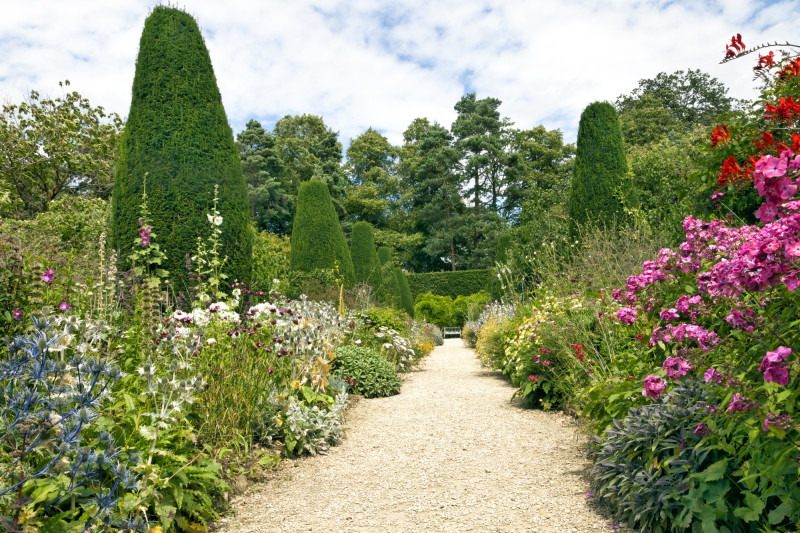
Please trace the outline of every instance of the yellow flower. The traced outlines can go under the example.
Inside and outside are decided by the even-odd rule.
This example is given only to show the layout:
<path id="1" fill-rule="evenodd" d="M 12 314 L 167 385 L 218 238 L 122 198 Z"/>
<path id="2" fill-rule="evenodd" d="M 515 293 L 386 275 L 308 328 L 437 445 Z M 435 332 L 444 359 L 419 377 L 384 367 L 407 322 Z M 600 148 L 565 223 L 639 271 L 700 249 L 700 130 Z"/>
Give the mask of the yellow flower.
<path id="1" fill-rule="evenodd" d="M 297 390 L 300 386 L 300 381 L 298 380 L 293 380 L 290 386 L 292 390 Z"/>

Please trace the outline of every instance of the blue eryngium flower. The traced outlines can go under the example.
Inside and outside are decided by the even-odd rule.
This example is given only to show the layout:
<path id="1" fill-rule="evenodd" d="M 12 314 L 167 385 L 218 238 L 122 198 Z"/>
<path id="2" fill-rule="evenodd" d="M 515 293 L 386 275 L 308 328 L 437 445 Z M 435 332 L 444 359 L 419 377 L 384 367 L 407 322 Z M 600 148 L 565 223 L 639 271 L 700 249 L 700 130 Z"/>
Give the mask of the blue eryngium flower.
<path id="1" fill-rule="evenodd" d="M 34 479 L 51 477 L 53 486 L 62 487 L 61 493 L 51 501 L 43 503 L 45 510 L 79 487 L 91 488 L 98 510 L 85 524 L 85 531 L 98 516 L 116 529 L 144 529 L 134 522 L 123 521 L 113 513 L 117 501 L 126 492 L 137 489 L 137 476 L 124 463 L 132 464 L 137 457 L 131 455 L 120 461 L 121 449 L 110 434 L 100 431 L 98 442 L 90 447 L 82 444 L 82 432 L 93 423 L 114 382 L 125 375 L 105 357 L 87 357 L 86 346 L 97 345 L 107 328 L 103 323 L 71 319 L 33 316 L 33 333 L 18 336 L 8 342 L 9 359 L 0 363 L 0 453 L 15 459 L 0 475 L 1 496 L 16 493 L 15 489 Z M 70 478 L 67 486 L 55 479 L 65 474 Z"/>

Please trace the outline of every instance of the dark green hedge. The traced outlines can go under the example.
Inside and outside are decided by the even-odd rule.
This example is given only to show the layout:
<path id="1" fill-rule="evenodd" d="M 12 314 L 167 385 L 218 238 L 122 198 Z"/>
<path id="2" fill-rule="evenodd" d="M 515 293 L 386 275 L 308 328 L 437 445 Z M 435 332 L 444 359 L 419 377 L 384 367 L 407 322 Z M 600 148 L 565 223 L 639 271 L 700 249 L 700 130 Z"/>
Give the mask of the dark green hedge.
<path id="1" fill-rule="evenodd" d="M 409 285 L 414 299 L 420 294 L 429 292 L 436 295 L 448 296 L 454 299 L 458 296 L 468 296 L 483 290 L 491 293 L 494 298 L 500 298 L 500 288 L 496 275 L 492 269 L 482 269 L 480 270 L 448 271 L 427 273 L 416 273 L 407 275 Z"/>
<path id="2" fill-rule="evenodd" d="M 150 221 L 162 251 L 166 252 L 168 260 L 164 266 L 175 281 L 185 270 L 185 255 L 195 256 L 198 237 L 207 238 L 213 229 L 206 217 L 212 211 L 215 185 L 219 186 L 218 210 L 223 218 L 221 257 L 228 256 L 228 262 L 225 268 L 230 283 L 236 280 L 249 282 L 251 275 L 252 235 L 249 229 L 249 204 L 239 156 L 222 102 L 208 52 L 197 24 L 190 15 L 178 9 L 156 6 L 146 21 L 141 37 L 133 82 L 131 106 L 120 147 L 112 198 L 111 244 L 118 251 L 123 270 L 129 267 L 128 257 L 138 234 L 143 184 L 145 175 Z"/>

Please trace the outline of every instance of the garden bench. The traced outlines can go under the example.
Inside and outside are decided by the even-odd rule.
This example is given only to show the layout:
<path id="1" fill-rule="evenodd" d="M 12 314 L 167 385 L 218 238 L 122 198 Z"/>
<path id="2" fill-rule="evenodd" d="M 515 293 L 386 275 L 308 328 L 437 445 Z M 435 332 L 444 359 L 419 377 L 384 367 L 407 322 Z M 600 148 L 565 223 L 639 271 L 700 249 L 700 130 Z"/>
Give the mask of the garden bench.
<path id="1" fill-rule="evenodd" d="M 443 338 L 447 338 L 449 336 L 461 337 L 461 329 L 456 327 L 447 327 L 443 328 Z"/>

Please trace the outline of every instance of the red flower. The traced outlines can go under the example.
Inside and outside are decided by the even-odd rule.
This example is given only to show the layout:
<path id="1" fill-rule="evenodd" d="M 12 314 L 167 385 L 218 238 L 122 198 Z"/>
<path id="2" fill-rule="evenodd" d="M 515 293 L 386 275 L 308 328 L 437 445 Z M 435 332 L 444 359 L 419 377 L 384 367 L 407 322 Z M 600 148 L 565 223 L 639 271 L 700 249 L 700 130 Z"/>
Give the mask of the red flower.
<path id="1" fill-rule="evenodd" d="M 757 66 L 753 67 L 753 70 L 760 70 L 764 68 L 770 68 L 775 65 L 774 58 L 774 52 L 770 51 L 768 55 L 763 56 L 759 53 L 759 58 Z"/>
<path id="2" fill-rule="evenodd" d="M 793 144 L 792 142 L 791 150 L 795 153 L 796 153 L 800 152 L 800 135 L 797 134 L 799 133 L 794 133 L 793 135 L 792 133 L 792 138 Z"/>
<path id="3" fill-rule="evenodd" d="M 764 150 L 775 144 L 773 135 L 767 132 L 763 132 L 760 138 L 762 142 L 759 142 L 759 138 L 754 139 L 754 143 L 758 150 Z"/>
<path id="4" fill-rule="evenodd" d="M 726 144 L 730 138 L 730 134 L 725 124 L 717 125 L 711 135 L 712 148 L 720 144 Z"/>
<path id="5" fill-rule="evenodd" d="M 790 121 L 800 115 L 800 103 L 795 103 L 792 96 L 787 99 L 785 98 L 780 98 L 778 106 L 767 103 L 765 104 L 766 110 L 764 114 L 765 118 L 775 121 L 779 119 L 783 121 Z"/>
<path id="6" fill-rule="evenodd" d="M 778 74 L 778 78 L 782 79 L 789 76 L 796 76 L 800 75 L 800 57 L 794 60 L 789 62 Z"/>
<path id="7" fill-rule="evenodd" d="M 738 164 L 733 156 L 730 156 L 723 164 L 718 176 L 718 183 L 723 184 L 733 181 L 741 177 L 741 168 Z"/>
<path id="8" fill-rule="evenodd" d="M 743 44 L 741 34 L 737 34 L 731 38 L 731 44 L 726 45 L 726 58 L 734 57 L 740 52 L 745 50 L 745 45 Z"/>

